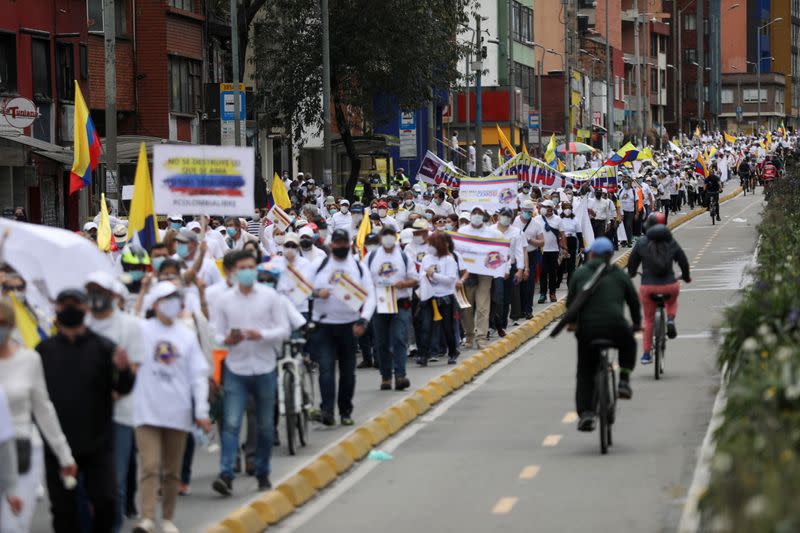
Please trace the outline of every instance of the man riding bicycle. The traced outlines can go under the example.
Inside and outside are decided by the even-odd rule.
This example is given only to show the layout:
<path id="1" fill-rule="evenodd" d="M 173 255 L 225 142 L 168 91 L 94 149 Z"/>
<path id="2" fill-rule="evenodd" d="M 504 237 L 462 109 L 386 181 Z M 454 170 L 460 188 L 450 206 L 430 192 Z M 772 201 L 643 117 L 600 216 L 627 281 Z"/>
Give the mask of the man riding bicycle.
<path id="1" fill-rule="evenodd" d="M 597 339 L 607 339 L 614 342 L 619 352 L 620 378 L 618 389 L 619 398 L 631 399 L 630 375 L 635 367 L 636 342 L 632 332 L 640 330 L 641 312 L 639 300 L 630 278 L 616 265 L 610 264 L 597 282 L 591 295 L 578 312 L 575 322 L 568 325 L 569 331 L 575 331 L 578 345 L 576 405 L 579 416 L 578 431 L 590 431 L 594 429 L 595 382 L 600 358 L 600 351 L 590 344 Z M 612 242 L 604 236 L 595 240 L 589 248 L 589 260 L 574 273 L 569 283 L 567 306 L 571 306 L 586 284 L 600 268 L 609 263 L 614 251 Z M 626 320 L 624 310 L 626 303 L 630 311 L 633 327 Z"/>
<path id="2" fill-rule="evenodd" d="M 719 176 L 714 173 L 713 170 L 709 170 L 709 174 L 704 181 L 704 186 L 708 204 L 708 209 L 711 210 L 713 206 L 715 206 L 716 212 L 716 220 L 721 222 L 720 214 L 719 199 L 719 195 L 722 189 L 722 185 Z"/>
<path id="3" fill-rule="evenodd" d="M 740 177 L 740 183 L 744 191 L 752 190 L 754 188 L 751 185 L 752 170 L 750 164 L 749 157 L 746 156 L 743 161 L 740 162 L 738 169 L 738 173 Z"/>
<path id="4" fill-rule="evenodd" d="M 778 174 L 778 169 L 776 165 L 771 156 L 767 156 L 763 164 L 762 171 L 763 187 L 764 185 L 765 197 L 769 194 L 772 184 Z"/>
<path id="5" fill-rule="evenodd" d="M 687 284 L 691 282 L 689 262 L 684 252 L 664 223 L 664 217 L 659 213 L 653 213 L 646 221 L 646 236 L 639 240 L 632 251 L 628 264 L 628 273 L 632 279 L 642 265 L 642 283 L 639 291 L 643 310 L 643 350 L 641 364 L 651 364 L 652 334 L 656 303 L 650 296 L 660 294 L 669 295 L 665 303 L 667 315 L 667 336 L 673 340 L 677 335 L 675 322 L 680 284 L 676 279 L 673 270 L 673 262 L 677 262 L 682 271 L 682 278 Z"/>

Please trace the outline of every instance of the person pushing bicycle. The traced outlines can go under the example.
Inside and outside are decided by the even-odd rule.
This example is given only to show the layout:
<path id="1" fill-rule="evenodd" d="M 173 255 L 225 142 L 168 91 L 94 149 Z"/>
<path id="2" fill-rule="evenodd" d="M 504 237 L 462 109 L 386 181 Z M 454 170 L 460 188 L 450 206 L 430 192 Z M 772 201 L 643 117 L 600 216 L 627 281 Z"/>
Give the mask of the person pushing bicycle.
<path id="1" fill-rule="evenodd" d="M 632 333 L 639 330 L 641 322 L 641 308 L 638 296 L 629 276 L 621 269 L 610 262 L 614 251 L 612 242 L 604 236 L 595 240 L 588 249 L 590 259 L 574 273 L 569 285 L 567 308 L 580 304 L 581 299 L 586 298 L 576 313 L 575 319 L 567 325 L 568 329 L 575 332 L 578 343 L 576 405 L 579 418 L 578 431 L 593 431 L 595 423 L 594 417 L 596 377 L 600 360 L 600 352 L 591 342 L 597 339 L 607 339 L 614 342 L 619 352 L 620 377 L 618 392 L 620 398 L 631 399 L 630 375 L 635 367 L 636 342 Z M 625 316 L 624 308 L 627 303 L 633 324 L 629 324 Z M 589 283 L 596 274 L 600 274 L 594 283 Z"/>
<path id="2" fill-rule="evenodd" d="M 651 349 L 653 325 L 656 303 L 650 296 L 660 294 L 670 296 L 665 302 L 667 318 L 667 336 L 673 340 L 677 335 L 675 320 L 678 308 L 678 297 L 680 290 L 680 283 L 676 278 L 673 271 L 673 263 L 678 263 L 683 281 L 691 283 L 689 262 L 684 251 L 673 237 L 671 232 L 664 223 L 664 217 L 659 213 L 653 213 L 646 221 L 646 233 L 633 249 L 628 264 L 628 273 L 632 279 L 642 265 L 642 282 L 639 292 L 643 309 L 643 352 L 640 363 L 644 365 L 652 363 Z"/>

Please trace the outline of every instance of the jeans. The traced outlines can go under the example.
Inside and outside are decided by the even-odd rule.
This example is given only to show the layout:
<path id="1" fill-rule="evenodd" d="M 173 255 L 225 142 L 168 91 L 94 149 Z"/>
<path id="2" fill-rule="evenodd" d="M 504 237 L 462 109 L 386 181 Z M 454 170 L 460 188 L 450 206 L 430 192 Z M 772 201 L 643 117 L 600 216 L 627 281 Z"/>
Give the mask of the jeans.
<path id="1" fill-rule="evenodd" d="M 455 321 L 453 317 L 457 304 L 453 296 L 437 298 L 437 305 L 443 320 L 433 322 L 433 298 L 421 303 L 418 310 L 420 328 L 419 332 L 418 357 L 426 362 L 431 355 L 431 342 L 433 331 L 438 330 L 443 334 L 449 357 L 455 357 L 459 355 L 455 331 Z"/>
<path id="2" fill-rule="evenodd" d="M 508 325 L 508 320 L 512 302 L 512 296 L 515 291 L 518 291 L 518 285 L 515 279 L 517 269 L 516 265 L 511 265 L 508 278 L 494 278 L 495 287 L 493 300 L 496 300 L 493 311 L 492 323 L 496 329 L 507 329 Z"/>
<path id="3" fill-rule="evenodd" d="M 364 335 L 357 339 L 357 344 L 361 351 L 363 361 L 370 364 L 374 364 L 374 356 L 373 352 L 375 347 L 373 326 L 371 320 Z"/>
<path id="4" fill-rule="evenodd" d="M 195 450 L 195 440 L 193 435 L 190 431 L 187 435 L 185 448 L 182 460 L 180 479 L 182 484 L 189 485 L 191 481 L 193 459 Z"/>
<path id="5" fill-rule="evenodd" d="M 539 249 L 527 252 L 529 260 L 529 275 L 528 279 L 522 282 L 520 293 L 522 315 L 527 317 L 533 314 L 533 300 L 535 292 L 537 269 L 540 257 Z"/>
<path id="6" fill-rule="evenodd" d="M 405 377 L 406 372 L 408 330 L 410 322 L 410 309 L 399 308 L 397 314 L 375 314 L 372 321 L 373 328 L 375 335 L 375 346 L 381 374 L 383 380 L 391 380 L 393 372 L 395 377 Z"/>
<path id="7" fill-rule="evenodd" d="M 247 375 L 239 375 L 229 370 L 226 365 L 224 369 L 223 383 L 224 393 L 224 417 L 222 437 L 222 451 L 220 461 L 221 476 L 229 479 L 233 479 L 233 470 L 239 447 L 239 439 L 242 420 L 249 394 L 253 397 L 255 409 L 257 440 L 255 460 L 255 473 L 257 477 L 270 475 L 270 465 L 274 427 L 274 413 L 277 385 L 277 369 L 265 374 Z"/>
<path id="8" fill-rule="evenodd" d="M 626 379 L 635 366 L 636 342 L 630 327 L 626 324 L 618 324 L 610 327 L 579 330 L 576 335 L 578 342 L 577 382 L 576 393 L 576 409 L 579 415 L 594 411 L 595 380 L 599 365 L 600 355 L 599 351 L 590 345 L 593 340 L 603 338 L 614 341 L 617 347 L 620 370 L 620 379 Z"/>
<path id="9" fill-rule="evenodd" d="M 560 287 L 563 280 L 564 274 L 566 274 L 568 283 L 575 270 L 578 251 L 578 239 L 575 235 L 566 237 L 567 250 L 569 254 L 569 257 L 565 258 L 559 266 L 557 280 L 557 286 Z"/>
<path id="10" fill-rule="evenodd" d="M 355 360 L 356 338 L 353 333 L 353 322 L 343 324 L 318 324 L 314 337 L 312 348 L 315 352 L 320 372 L 319 381 L 321 400 L 321 411 L 325 414 L 333 415 L 334 411 L 334 398 L 336 398 L 340 417 L 350 417 L 353 410 L 353 397 L 355 389 Z M 339 385 L 337 398 L 336 373 L 337 361 L 339 372 Z"/>
<path id="11" fill-rule="evenodd" d="M 114 458 L 117 489 L 117 511 L 114 521 L 114 527 L 113 531 L 116 533 L 120 531 L 123 523 L 126 512 L 127 493 L 128 477 L 131 454 L 134 448 L 134 427 L 113 422 L 114 440 Z"/>

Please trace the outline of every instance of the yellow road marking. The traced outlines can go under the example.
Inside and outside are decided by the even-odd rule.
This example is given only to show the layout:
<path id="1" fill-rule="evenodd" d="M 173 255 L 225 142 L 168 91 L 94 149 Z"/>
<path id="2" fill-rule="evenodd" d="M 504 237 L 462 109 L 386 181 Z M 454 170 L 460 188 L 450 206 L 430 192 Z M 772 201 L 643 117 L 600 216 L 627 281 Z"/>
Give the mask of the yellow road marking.
<path id="1" fill-rule="evenodd" d="M 569 412 L 563 417 L 562 422 L 565 424 L 572 423 L 578 420 L 578 416 L 576 412 L 573 411 Z"/>
<path id="2" fill-rule="evenodd" d="M 540 465 L 529 465 L 524 468 L 519 475 L 519 479 L 528 480 L 533 479 L 538 473 L 540 469 Z"/>
<path id="3" fill-rule="evenodd" d="M 517 497 L 503 497 L 496 503 L 492 510 L 492 514 L 505 514 L 511 511 L 515 504 L 517 503 L 518 499 Z"/>
<path id="4" fill-rule="evenodd" d="M 557 445 L 560 441 L 563 436 L 554 434 L 546 436 L 541 446 L 549 447 L 553 447 Z"/>

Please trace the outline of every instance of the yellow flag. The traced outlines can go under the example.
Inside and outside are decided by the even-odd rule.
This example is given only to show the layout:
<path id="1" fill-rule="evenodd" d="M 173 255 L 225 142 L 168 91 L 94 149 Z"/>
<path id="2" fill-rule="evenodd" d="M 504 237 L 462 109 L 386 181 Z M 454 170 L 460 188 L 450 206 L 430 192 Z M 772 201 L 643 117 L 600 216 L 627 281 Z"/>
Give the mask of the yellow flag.
<path id="1" fill-rule="evenodd" d="M 143 141 L 140 146 L 140 151 L 134 181 L 134 191 L 129 214 L 128 240 L 137 240 L 144 249 L 149 251 L 153 245 L 159 241 L 159 234 L 156 215 L 154 209 L 154 201 L 145 145 Z"/>
<path id="2" fill-rule="evenodd" d="M 731 135 L 726 132 L 723 132 L 723 136 L 725 141 L 731 143 L 733 143 L 737 141 L 737 137 L 735 137 Z"/>
<path id="3" fill-rule="evenodd" d="M 32 312 L 21 302 L 15 296 L 13 292 L 8 295 L 15 315 L 16 327 L 19 332 L 23 342 L 29 349 L 33 349 L 43 340 L 45 336 L 39 327 L 36 319 Z"/>
<path id="4" fill-rule="evenodd" d="M 555 152 L 556 148 L 556 143 L 555 134 L 553 133 L 550 140 L 547 145 L 544 157 L 545 157 L 545 162 L 552 166 L 552 162 L 555 160 L 556 156 Z"/>
<path id="5" fill-rule="evenodd" d="M 503 151 L 505 151 L 508 157 L 512 157 L 516 155 L 516 152 L 513 146 L 505 135 L 497 123 L 496 127 L 498 135 L 500 146 Z"/>
<path id="6" fill-rule="evenodd" d="M 276 172 L 274 175 L 271 191 L 272 196 L 275 203 L 277 205 L 283 209 L 290 209 L 292 205 L 285 185 Z"/>
<path id="7" fill-rule="evenodd" d="M 652 150 L 650 147 L 646 147 L 641 150 L 637 156 L 637 160 L 640 161 L 647 160 L 651 160 L 653 159 L 653 155 Z"/>
<path id="8" fill-rule="evenodd" d="M 101 211 L 97 234 L 97 245 L 100 250 L 106 252 L 110 251 L 111 247 L 111 243 L 112 233 L 109 216 L 104 193 L 101 193 Z"/>
<path id="9" fill-rule="evenodd" d="M 770 148 L 772 144 L 772 140 L 771 133 L 768 131 L 766 134 L 766 148 L 768 149 Z"/>
<path id="10" fill-rule="evenodd" d="M 523 143 L 522 146 L 522 151 L 527 157 L 529 154 L 527 150 L 526 144 Z"/>
<path id="11" fill-rule="evenodd" d="M 366 255 L 365 242 L 366 237 L 371 233 L 371 222 L 369 218 L 369 208 L 364 208 L 363 218 L 360 224 L 356 239 L 356 246 L 360 256 Z"/>
<path id="12" fill-rule="evenodd" d="M 699 137 L 698 138 L 702 135 L 701 134 L 699 126 L 697 126 L 694 133 L 695 137 Z"/>
<path id="13" fill-rule="evenodd" d="M 557 170 L 560 172 L 564 171 L 566 167 L 565 163 L 560 159 L 558 159 L 557 162 Z"/>

